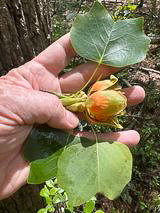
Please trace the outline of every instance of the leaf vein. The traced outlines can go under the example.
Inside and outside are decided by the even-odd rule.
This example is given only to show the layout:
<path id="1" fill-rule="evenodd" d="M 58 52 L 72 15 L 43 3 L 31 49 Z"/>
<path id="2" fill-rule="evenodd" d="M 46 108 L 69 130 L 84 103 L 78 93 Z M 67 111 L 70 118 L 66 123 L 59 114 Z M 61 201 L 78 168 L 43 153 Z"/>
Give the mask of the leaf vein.
<path id="1" fill-rule="evenodd" d="M 101 30 L 98 23 L 97 24 L 97 20 L 95 16 L 96 15 L 92 15 L 95 21 L 96 25 L 97 25 L 98 33 L 102 41 L 106 44 L 107 43 L 100 32 L 101 32 Z"/>

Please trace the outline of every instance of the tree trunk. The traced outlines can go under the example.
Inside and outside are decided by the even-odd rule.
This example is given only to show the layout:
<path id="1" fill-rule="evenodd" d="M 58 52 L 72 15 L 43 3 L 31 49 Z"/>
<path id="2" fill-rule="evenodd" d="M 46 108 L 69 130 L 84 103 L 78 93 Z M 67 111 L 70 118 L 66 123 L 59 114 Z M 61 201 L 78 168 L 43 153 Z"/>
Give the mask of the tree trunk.
<path id="1" fill-rule="evenodd" d="M 50 0 L 0 0 L 0 75 L 6 74 L 8 70 L 9 70 L 22 64 L 31 59 L 40 52 L 48 46 L 51 41 L 51 29 L 50 24 L 51 26 L 50 8 L 51 8 L 49 4 Z"/>
<path id="2" fill-rule="evenodd" d="M 17 192 L 14 195 L 7 199 L 0 201 L 0 213 L 37 213 L 37 212 L 40 208 L 44 208 L 46 205 L 43 201 L 39 194 L 41 186 L 29 185 L 25 185 Z"/>
<path id="3" fill-rule="evenodd" d="M 21 65 L 30 60 L 40 52 L 46 48 L 51 42 L 51 21 L 50 0 L 0 0 L 0 76 L 5 74 L 11 69 L 20 65 Z M 27 185 L 23 187 L 11 197 L 0 202 L 0 213 L 36 213 L 38 209 L 44 207 L 43 202 L 39 194 L 40 186 L 35 186 Z"/>

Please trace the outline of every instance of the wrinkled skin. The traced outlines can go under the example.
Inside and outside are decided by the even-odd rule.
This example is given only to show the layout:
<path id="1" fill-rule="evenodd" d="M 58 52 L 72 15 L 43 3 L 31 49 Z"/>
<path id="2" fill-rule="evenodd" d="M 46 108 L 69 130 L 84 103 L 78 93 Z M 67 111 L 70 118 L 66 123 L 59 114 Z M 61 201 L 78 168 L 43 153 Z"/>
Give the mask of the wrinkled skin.
<path id="1" fill-rule="evenodd" d="M 69 34 L 67 34 L 54 43 L 31 61 L 18 68 L 11 70 L 7 75 L 0 78 L 0 175 L 0 199 L 6 198 L 12 194 L 25 184 L 29 173 L 29 164 L 23 159 L 23 145 L 32 128 L 34 123 L 46 123 L 51 127 L 63 129 L 72 129 L 76 127 L 79 121 L 78 117 L 64 108 L 56 96 L 39 90 L 62 92 L 74 92 L 80 89 L 90 77 L 97 64 L 89 62 L 87 64 L 83 64 L 73 69 L 71 72 L 64 75 L 60 78 L 58 77 L 59 73 L 69 62 L 71 58 L 75 56 L 75 53 L 70 42 Z M 98 135 L 98 137 L 105 140 L 108 139 L 118 140 L 121 142 L 131 145 L 137 144 L 139 141 L 139 134 L 133 130 Z M 128 104 L 131 105 L 137 104 L 143 101 L 144 97 L 144 91 L 141 87 L 138 86 L 129 88 L 124 91 L 128 99 Z M 99 73 L 103 74 L 103 77 L 107 76 L 117 71 L 118 70 L 104 66 L 99 67 Z M 95 137 L 91 133 L 87 133 L 77 133 L 77 135 L 91 138 Z"/>

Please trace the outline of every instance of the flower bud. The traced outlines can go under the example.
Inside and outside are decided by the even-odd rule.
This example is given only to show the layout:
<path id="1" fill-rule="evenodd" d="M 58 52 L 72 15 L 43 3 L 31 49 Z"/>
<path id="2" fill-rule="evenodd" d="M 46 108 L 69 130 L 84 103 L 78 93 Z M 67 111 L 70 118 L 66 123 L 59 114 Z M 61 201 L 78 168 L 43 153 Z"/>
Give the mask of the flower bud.
<path id="1" fill-rule="evenodd" d="M 86 119 L 91 123 L 97 124 L 101 124 L 105 125 L 105 124 L 114 126 L 118 128 L 123 128 L 119 123 L 117 116 L 120 115 L 124 114 L 126 106 L 127 106 L 127 99 L 125 95 L 121 92 L 121 88 L 117 85 L 118 80 L 115 76 L 111 75 L 109 80 L 99 81 L 92 85 L 87 95 L 82 91 L 77 92 L 76 94 L 60 95 L 58 96 L 62 102 L 63 106 L 67 109 L 73 112 L 85 112 L 86 116 Z"/>
<path id="2" fill-rule="evenodd" d="M 89 122 L 96 124 L 106 124 L 115 126 L 119 128 L 123 127 L 119 124 L 117 116 L 120 115 L 124 114 L 125 111 L 124 111 L 127 105 L 127 99 L 126 97 L 115 84 L 116 84 L 116 77 L 114 77 L 114 83 L 113 80 L 112 82 L 113 76 L 111 80 L 109 80 L 96 82 L 92 87 L 89 93 L 92 95 L 89 95 L 86 101 L 86 117 Z M 98 85 L 99 89 L 99 92 L 96 86 Z"/>
<path id="3" fill-rule="evenodd" d="M 117 88 L 117 84 L 118 80 L 113 74 L 112 76 L 111 74 L 110 79 L 105 80 L 101 81 L 98 81 L 93 84 L 88 93 L 88 95 L 92 94 L 93 92 L 100 91 L 104 90 Z"/>

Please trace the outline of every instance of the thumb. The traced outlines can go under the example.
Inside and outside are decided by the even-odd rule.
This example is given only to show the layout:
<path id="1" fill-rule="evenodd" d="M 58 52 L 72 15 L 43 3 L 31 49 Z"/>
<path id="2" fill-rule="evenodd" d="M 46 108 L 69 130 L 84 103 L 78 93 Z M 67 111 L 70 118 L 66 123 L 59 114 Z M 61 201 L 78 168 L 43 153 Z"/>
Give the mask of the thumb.
<path id="1" fill-rule="evenodd" d="M 67 129 L 71 129 L 75 128 L 78 124 L 79 121 L 76 115 L 69 111 L 64 108 L 60 100 L 54 95 L 47 93 L 39 91 L 34 90 L 29 93 L 26 93 L 24 98 L 19 99 L 23 101 L 20 105 L 22 106 L 20 112 L 22 112 L 21 116 L 25 122 L 26 123 L 31 125 L 35 123 L 37 123 L 41 124 L 46 123 L 50 126 L 54 128 Z"/>

